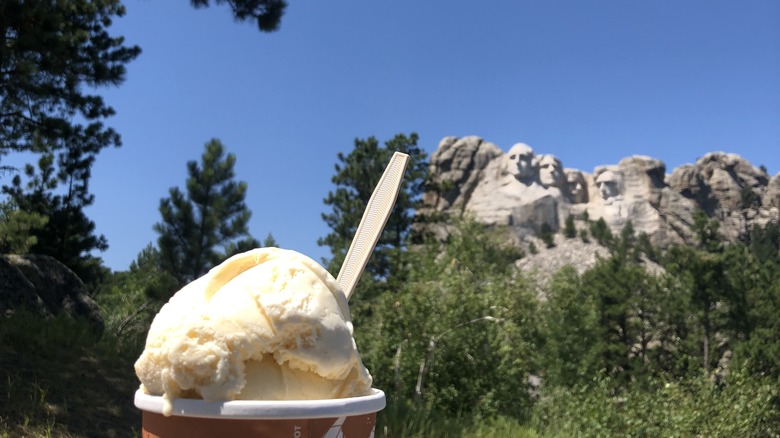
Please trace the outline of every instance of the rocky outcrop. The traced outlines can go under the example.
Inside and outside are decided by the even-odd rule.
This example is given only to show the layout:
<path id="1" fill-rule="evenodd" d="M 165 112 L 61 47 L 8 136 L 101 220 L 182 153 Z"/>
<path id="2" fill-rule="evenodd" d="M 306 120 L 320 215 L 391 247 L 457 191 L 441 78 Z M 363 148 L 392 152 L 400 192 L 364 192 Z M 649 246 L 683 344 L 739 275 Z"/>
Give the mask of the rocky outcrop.
<path id="1" fill-rule="evenodd" d="M 553 275 L 565 266 L 572 266 L 579 275 L 596 265 L 600 259 L 610 258 L 610 251 L 605 247 L 593 241 L 585 242 L 578 238 L 565 238 L 560 234 L 555 237 L 555 245 L 533 254 L 528 254 L 515 262 L 515 266 L 523 272 L 528 274 L 534 285 L 538 296 L 542 300 L 546 299 L 547 286 Z M 657 274 L 664 272 L 663 268 L 652 260 L 643 259 L 641 262 L 649 274 Z M 542 242 L 534 241 L 535 246 L 542 248 Z"/>
<path id="2" fill-rule="evenodd" d="M 65 314 L 86 318 L 98 328 L 102 330 L 104 322 L 97 305 L 87 292 L 83 282 L 67 267 L 52 257 L 43 255 L 1 255 L 0 260 L 0 313 L 6 315 L 18 309 L 25 309 L 46 316 Z"/>
<path id="3" fill-rule="evenodd" d="M 679 243 L 694 243 L 692 228 L 696 212 L 701 211 L 721 222 L 720 231 L 724 238 L 733 241 L 743 238 L 752 226 L 780 220 L 780 173 L 772 178 L 737 155 L 724 153 L 712 153 L 700 158 L 695 164 L 681 166 L 668 175 L 663 162 L 646 156 L 631 156 L 615 164 L 596 167 L 592 173 L 563 167 L 561 160 L 551 154 L 536 154 L 530 146 L 522 143 L 515 144 L 505 153 L 497 146 L 478 137 L 472 136 L 463 138 L 445 137 L 431 156 L 430 177 L 433 184 L 424 197 L 423 214 L 472 215 L 479 221 L 488 224 L 506 226 L 519 243 L 539 234 L 545 224 L 553 231 L 560 229 L 569 215 L 579 221 L 604 219 L 613 232 L 619 232 L 629 220 L 638 233 L 646 233 L 653 243 L 662 247 Z M 442 228 L 430 230 L 441 237 L 448 232 Z"/>
<path id="4" fill-rule="evenodd" d="M 538 297 L 543 300 L 547 298 L 544 291 L 548 290 L 547 285 L 554 274 L 567 265 L 572 266 L 578 274 L 581 274 L 596 264 L 600 258 L 609 258 L 609 249 L 594 242 L 586 243 L 579 239 L 563 239 L 559 234 L 556 238 L 556 245 L 551 248 L 545 249 L 534 254 L 528 254 L 514 263 L 519 270 L 528 274 L 533 283 Z M 535 246 L 542 248 L 539 242 L 534 242 Z"/>
<path id="5" fill-rule="evenodd" d="M 777 220 L 780 213 L 777 197 L 779 187 L 770 187 L 768 175 L 736 154 L 718 153 L 710 153 L 698 159 L 695 164 L 682 166 L 674 171 L 668 179 L 668 186 L 692 201 L 709 216 L 719 220 L 721 234 L 730 241 L 741 239 L 753 225 L 764 226 L 768 221 Z M 778 177 L 773 178 L 774 186 Z"/>
<path id="6" fill-rule="evenodd" d="M 775 208 L 775 211 L 780 210 L 780 173 L 779 173 L 772 178 L 771 178 L 768 184 L 767 189 L 762 199 L 762 205 L 770 211 Z"/>

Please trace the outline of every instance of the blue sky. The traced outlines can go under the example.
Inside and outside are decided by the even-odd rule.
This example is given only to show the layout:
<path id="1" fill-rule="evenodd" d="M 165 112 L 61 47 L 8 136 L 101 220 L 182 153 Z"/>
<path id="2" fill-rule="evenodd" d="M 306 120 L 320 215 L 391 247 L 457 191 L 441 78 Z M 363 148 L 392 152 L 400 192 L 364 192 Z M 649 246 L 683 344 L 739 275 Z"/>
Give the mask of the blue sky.
<path id="1" fill-rule="evenodd" d="M 292 0 L 278 33 L 262 34 L 250 23 L 235 23 L 225 6 L 195 11 L 186 0 L 125 0 L 127 15 L 115 21 L 112 32 L 141 47 L 143 54 L 128 66 L 127 80 L 120 87 L 99 90 L 118 114 L 107 122 L 122 134 L 123 147 L 102 152 L 95 165 L 91 187 L 97 199 L 87 212 L 111 246 L 102 256 L 108 267 L 123 271 L 146 244 L 157 240 L 152 225 L 160 220 L 158 204 L 172 186 L 184 187 L 187 160 L 199 159 L 207 140 L 218 137 L 237 158 L 236 175 L 249 185 L 247 202 L 253 213 L 250 232 L 261 240 L 270 232 L 281 245 L 319 259 L 330 254 L 315 242 L 330 231 L 321 220 L 339 152 L 350 152 L 355 138 L 375 136 L 383 142 L 397 133 L 418 132 L 421 146 L 431 154 L 444 136 L 478 135 L 506 150 L 518 141 L 528 143 L 539 153 L 553 153 L 567 166 L 591 172 L 596 165 L 612 164 L 631 154 L 649 155 L 665 162 L 669 170 L 711 151 L 735 152 L 776 174 L 780 167 L 780 1 L 556 1 L 552 0 L 426 1 Z"/>

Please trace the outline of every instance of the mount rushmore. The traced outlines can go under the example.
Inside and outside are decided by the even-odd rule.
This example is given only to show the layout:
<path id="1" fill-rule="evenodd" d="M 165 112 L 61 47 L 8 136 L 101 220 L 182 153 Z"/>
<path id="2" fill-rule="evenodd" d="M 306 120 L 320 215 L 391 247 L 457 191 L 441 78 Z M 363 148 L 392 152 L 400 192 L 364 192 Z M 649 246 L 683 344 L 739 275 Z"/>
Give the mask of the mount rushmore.
<path id="1" fill-rule="evenodd" d="M 496 145 L 476 136 L 461 137 L 445 137 L 430 158 L 430 177 L 434 188 L 423 195 L 423 214 L 435 212 L 459 216 L 471 213 L 481 223 L 506 226 L 518 244 L 537 236 L 545 223 L 554 231 L 561 229 L 570 214 L 581 227 L 582 221 L 603 219 L 613 232 L 619 232 L 629 220 L 638 233 L 646 232 L 653 244 L 663 247 L 678 243 L 691 244 L 695 239 L 692 229 L 696 212 L 701 211 L 720 222 L 719 231 L 725 240 L 734 241 L 744 238 L 752 227 L 780 221 L 780 173 L 772 176 L 733 153 L 711 153 L 699 158 L 696 163 L 680 166 L 667 175 L 664 162 L 645 156 L 630 156 L 615 164 L 596 167 L 592 173 L 564 167 L 560 159 L 550 154 L 538 154 L 528 145 L 519 142 L 505 152 Z M 441 236 L 446 235 L 446 227 L 432 230 Z"/>

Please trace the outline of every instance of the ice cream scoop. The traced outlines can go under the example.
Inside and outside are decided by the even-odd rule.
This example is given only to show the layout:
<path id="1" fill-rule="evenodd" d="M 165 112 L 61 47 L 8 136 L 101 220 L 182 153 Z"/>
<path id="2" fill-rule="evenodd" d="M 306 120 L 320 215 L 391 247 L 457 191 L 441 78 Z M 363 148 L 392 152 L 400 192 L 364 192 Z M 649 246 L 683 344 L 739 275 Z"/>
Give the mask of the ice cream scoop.
<path id="1" fill-rule="evenodd" d="M 294 251 L 275 248 L 260 248 L 233 256 L 179 291 L 163 306 L 150 327 L 144 351 L 134 366 L 145 393 L 162 396 L 168 403 L 175 398 L 201 398 L 207 401 L 247 400 L 305 400 L 353 397 L 370 394 L 372 378 L 362 363 L 354 339 L 347 298 L 333 277 L 315 261 Z"/>

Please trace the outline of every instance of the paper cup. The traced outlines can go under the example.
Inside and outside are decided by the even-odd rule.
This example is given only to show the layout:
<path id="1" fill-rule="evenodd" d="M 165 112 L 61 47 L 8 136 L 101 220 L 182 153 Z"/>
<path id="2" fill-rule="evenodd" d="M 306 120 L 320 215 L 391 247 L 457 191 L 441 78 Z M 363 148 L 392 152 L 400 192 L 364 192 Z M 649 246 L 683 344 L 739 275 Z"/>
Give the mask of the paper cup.
<path id="1" fill-rule="evenodd" d="M 373 389 L 369 395 L 342 399 L 274 401 L 256 401 L 242 400 L 222 402 L 210 402 L 192 399 L 174 399 L 172 415 L 167 417 L 162 414 L 164 402 L 161 396 L 148 395 L 139 390 L 135 395 L 135 405 L 143 411 L 142 438 L 185 438 L 228 437 L 243 438 L 254 437 L 335 438 L 373 438 L 377 412 L 383 409 L 386 403 L 384 391 Z"/>

